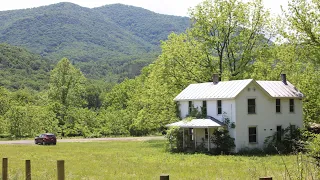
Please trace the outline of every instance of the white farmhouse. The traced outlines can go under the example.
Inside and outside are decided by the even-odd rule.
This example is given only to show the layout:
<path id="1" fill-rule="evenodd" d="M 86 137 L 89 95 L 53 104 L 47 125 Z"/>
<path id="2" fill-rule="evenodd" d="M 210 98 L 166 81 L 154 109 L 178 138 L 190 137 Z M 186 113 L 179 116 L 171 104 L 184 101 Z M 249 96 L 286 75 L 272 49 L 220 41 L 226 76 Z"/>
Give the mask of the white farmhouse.
<path id="1" fill-rule="evenodd" d="M 229 128 L 231 137 L 235 138 L 236 152 L 243 148 L 263 148 L 265 138 L 272 135 L 276 132 L 280 132 L 282 128 L 290 126 L 302 127 L 303 123 L 302 102 L 303 94 L 298 90 L 291 83 L 286 80 L 286 74 L 281 74 L 282 81 L 258 81 L 251 79 L 227 81 L 219 81 L 218 75 L 214 75 L 213 82 L 195 84 L 191 84 L 173 99 L 179 103 L 180 115 L 182 119 L 187 117 L 193 107 L 203 111 L 209 117 L 206 119 L 201 119 L 183 120 L 166 126 L 177 126 L 184 129 L 183 134 L 184 138 L 188 138 L 193 143 L 193 147 L 197 147 L 202 143 L 209 149 L 213 147 L 210 141 L 210 136 L 215 128 L 224 125 L 223 121 L 227 119 L 236 126 Z M 184 141 L 183 147 L 191 146 Z"/>

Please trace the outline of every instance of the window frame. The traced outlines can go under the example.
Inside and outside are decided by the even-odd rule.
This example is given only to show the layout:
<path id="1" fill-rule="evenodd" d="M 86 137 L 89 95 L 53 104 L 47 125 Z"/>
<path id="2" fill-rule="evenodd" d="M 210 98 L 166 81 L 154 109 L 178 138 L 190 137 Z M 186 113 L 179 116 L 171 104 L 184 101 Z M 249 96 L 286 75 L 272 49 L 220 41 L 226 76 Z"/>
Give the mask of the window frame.
<path id="1" fill-rule="evenodd" d="M 249 126 L 248 129 L 248 142 L 251 144 L 257 144 L 258 143 L 258 139 L 257 126 Z M 255 128 L 255 134 L 250 134 L 250 130 L 251 128 Z M 252 139 L 250 137 L 254 136 L 255 137 L 255 141 L 254 142 L 250 140 Z"/>
<path id="2" fill-rule="evenodd" d="M 205 128 L 205 140 L 208 140 L 209 137 L 208 128 Z"/>
<path id="3" fill-rule="evenodd" d="M 281 99 L 276 99 L 276 113 L 281 113 Z"/>
<path id="4" fill-rule="evenodd" d="M 289 111 L 290 113 L 294 113 L 295 111 L 295 106 L 294 99 L 289 99 Z"/>
<path id="5" fill-rule="evenodd" d="M 220 115 L 222 114 L 222 100 L 217 100 L 217 114 Z"/>
<path id="6" fill-rule="evenodd" d="M 256 98 L 248 98 L 247 101 L 247 113 L 250 114 L 256 114 L 257 110 L 256 112 Z M 254 100 L 254 105 L 250 105 L 249 102 L 250 100 Z M 254 112 L 250 112 L 252 106 L 253 108 L 254 106 Z"/>
<path id="7" fill-rule="evenodd" d="M 282 140 L 283 136 L 282 125 L 277 125 L 276 130 L 276 135 L 277 133 L 276 137 L 276 141 L 279 142 Z"/>
<path id="8" fill-rule="evenodd" d="M 202 110 L 201 108 L 203 115 L 207 116 L 207 101 L 202 101 Z"/>
<path id="9" fill-rule="evenodd" d="M 188 101 L 188 113 L 189 115 L 192 111 L 192 107 L 193 105 L 192 101 Z"/>

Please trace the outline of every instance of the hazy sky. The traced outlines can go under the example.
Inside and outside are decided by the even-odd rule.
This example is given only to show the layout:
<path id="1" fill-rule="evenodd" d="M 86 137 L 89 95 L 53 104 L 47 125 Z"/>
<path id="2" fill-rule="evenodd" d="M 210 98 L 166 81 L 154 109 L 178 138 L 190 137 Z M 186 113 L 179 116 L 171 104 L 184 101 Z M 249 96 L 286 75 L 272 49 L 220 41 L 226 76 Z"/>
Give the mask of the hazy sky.
<path id="1" fill-rule="evenodd" d="M 141 7 L 158 13 L 182 16 L 188 16 L 188 9 L 195 6 L 203 0 L 3 0 L 0 4 L 0 11 L 7 10 L 20 9 L 29 8 L 58 3 L 59 2 L 71 2 L 79 5 L 85 7 L 89 7 L 89 8 L 102 6 L 108 4 L 120 3 L 130 5 Z M 281 12 L 280 5 L 287 6 L 287 0 L 264 0 L 265 7 L 271 10 L 271 12 L 276 14 Z"/>

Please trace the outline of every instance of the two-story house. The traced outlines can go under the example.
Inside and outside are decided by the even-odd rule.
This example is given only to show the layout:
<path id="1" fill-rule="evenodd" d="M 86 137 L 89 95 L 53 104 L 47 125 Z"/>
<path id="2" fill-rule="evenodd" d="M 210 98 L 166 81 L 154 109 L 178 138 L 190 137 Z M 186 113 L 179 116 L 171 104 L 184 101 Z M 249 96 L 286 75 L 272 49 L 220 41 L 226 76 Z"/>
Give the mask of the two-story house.
<path id="1" fill-rule="evenodd" d="M 265 138 L 277 132 L 281 132 L 281 129 L 291 126 L 302 127 L 303 123 L 302 102 L 303 94 L 298 90 L 291 83 L 286 80 L 286 74 L 281 74 L 281 81 L 258 81 L 251 79 L 227 81 L 219 81 L 218 75 L 214 75 L 213 82 L 191 84 L 173 99 L 179 103 L 180 115 L 182 119 L 186 118 L 192 109 L 196 108 L 200 111 L 204 111 L 208 117 L 204 119 L 195 119 L 183 120 L 166 126 L 177 126 L 183 128 L 183 134 L 184 138 L 188 137 L 194 144 L 194 147 L 205 141 L 208 151 L 212 146 L 210 139 L 210 134 L 216 128 L 220 126 L 224 126 L 224 120 L 227 119 L 236 126 L 229 128 L 230 135 L 235 139 L 236 152 L 242 148 L 263 148 Z M 184 147 L 187 146 L 184 140 Z"/>

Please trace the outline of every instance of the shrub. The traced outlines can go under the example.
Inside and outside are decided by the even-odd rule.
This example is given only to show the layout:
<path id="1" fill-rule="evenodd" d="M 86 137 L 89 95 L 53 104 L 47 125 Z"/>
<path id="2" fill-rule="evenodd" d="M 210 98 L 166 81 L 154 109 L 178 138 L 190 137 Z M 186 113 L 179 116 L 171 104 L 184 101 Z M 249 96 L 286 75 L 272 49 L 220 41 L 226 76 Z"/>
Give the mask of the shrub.
<path id="1" fill-rule="evenodd" d="M 276 153 L 287 154 L 295 152 L 299 152 L 303 150 L 304 148 L 304 144 L 302 140 L 301 141 L 302 137 L 300 129 L 295 127 L 291 125 L 286 128 L 281 130 L 281 140 L 277 139 L 278 133 L 279 132 L 275 132 L 273 135 L 266 138 L 264 144 L 265 144 L 264 151 L 268 154 L 274 154 Z"/>
<path id="2" fill-rule="evenodd" d="M 316 134 L 314 137 L 314 138 L 311 139 L 306 146 L 307 152 L 308 155 L 315 159 L 316 163 L 319 168 L 320 164 L 320 134 Z"/>
<path id="3" fill-rule="evenodd" d="M 229 134 L 228 128 L 220 127 L 214 131 L 211 137 L 211 141 L 214 145 L 215 143 L 215 148 L 213 148 L 213 153 L 215 154 L 219 154 L 223 152 L 225 154 L 230 153 L 234 148 L 235 147 L 234 138 L 232 138 Z"/>
<path id="4" fill-rule="evenodd" d="M 172 152 L 182 152 L 183 150 L 183 134 L 182 130 L 178 127 L 172 127 L 168 129 L 165 137 L 167 138 L 166 150 Z"/>

